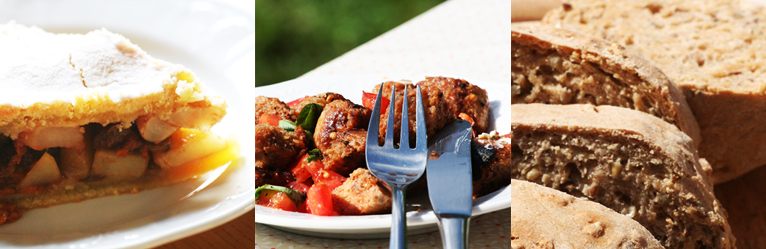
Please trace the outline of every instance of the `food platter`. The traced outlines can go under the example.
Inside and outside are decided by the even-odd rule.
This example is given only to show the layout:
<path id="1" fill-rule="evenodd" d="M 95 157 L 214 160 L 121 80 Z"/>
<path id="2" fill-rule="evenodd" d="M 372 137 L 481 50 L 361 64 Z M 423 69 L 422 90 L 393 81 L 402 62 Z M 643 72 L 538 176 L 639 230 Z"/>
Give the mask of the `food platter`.
<path id="1" fill-rule="evenodd" d="M 212 129 L 216 134 L 239 141 L 241 151 L 253 151 L 251 140 L 252 134 L 252 87 L 254 80 L 254 16 L 239 9 L 213 1 L 146 0 L 132 1 L 123 0 L 111 1 L 77 0 L 51 1 L 0 1 L 0 24 L 14 19 L 20 24 L 37 26 L 52 32 L 78 33 L 103 28 L 123 35 L 155 57 L 186 66 L 214 93 L 223 97 L 228 103 L 227 116 Z M 210 229 L 233 219 L 252 209 L 254 204 L 253 153 L 243 153 L 228 166 L 184 183 L 132 194 L 108 197 L 28 211 L 15 223 L 0 226 L 0 248 L 146 248 L 156 246 Z"/>
<path id="2" fill-rule="evenodd" d="M 321 237 L 359 239 L 388 237 L 391 223 L 391 214 L 351 216 L 341 216 L 325 217 L 293 212 L 282 211 L 256 205 L 255 212 L 256 230 L 261 225 L 268 225 L 278 229 L 300 234 Z M 313 95 L 326 92 L 335 92 L 356 103 L 361 103 L 362 91 L 370 92 L 376 84 L 386 81 L 406 79 L 415 82 L 425 79 L 423 75 L 382 76 L 378 75 L 328 75 L 301 78 L 273 85 L 256 88 L 256 96 L 276 97 L 286 102 L 309 95 Z M 510 98 L 511 90 L 511 85 L 507 83 L 500 83 L 463 78 L 469 82 L 487 90 L 490 102 L 491 113 L 489 130 L 496 130 L 502 134 L 510 133 L 510 103 L 503 105 L 503 99 Z M 414 195 L 407 199 L 408 208 L 407 217 L 408 234 L 413 235 L 437 230 L 437 219 L 430 207 L 426 191 Z M 477 199 L 473 202 L 472 217 L 510 207 L 511 201 L 511 189 L 507 187 Z M 450 76 L 448 75 L 427 75 L 431 76 Z"/>

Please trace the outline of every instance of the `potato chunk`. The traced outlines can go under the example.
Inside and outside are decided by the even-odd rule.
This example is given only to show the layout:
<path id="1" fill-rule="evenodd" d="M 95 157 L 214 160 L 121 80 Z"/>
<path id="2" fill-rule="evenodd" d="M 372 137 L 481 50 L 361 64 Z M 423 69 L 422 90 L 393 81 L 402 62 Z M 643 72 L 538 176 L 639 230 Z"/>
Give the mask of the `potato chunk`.
<path id="1" fill-rule="evenodd" d="M 165 121 L 164 121 L 157 117 L 150 115 L 145 115 L 137 119 L 135 123 L 137 125 L 139 132 L 143 138 L 147 141 L 155 143 L 160 143 L 174 133 L 180 127 L 172 125 Z"/>
<path id="2" fill-rule="evenodd" d="M 22 180 L 18 186 L 18 188 L 22 190 L 31 187 L 35 186 L 39 186 L 56 182 L 61 179 L 61 175 L 58 167 L 55 160 L 51 155 L 46 152 L 32 167 L 30 171 L 27 174 Z"/>
<path id="3" fill-rule="evenodd" d="M 179 166 L 192 161 L 226 149 L 228 145 L 223 138 L 213 133 L 181 128 L 172 135 L 169 139 L 171 149 L 165 152 L 154 154 L 154 162 L 164 169 L 168 169 Z"/>
<path id="4" fill-rule="evenodd" d="M 146 158 L 140 155 L 131 154 L 129 153 L 125 155 L 118 155 L 117 151 L 113 150 L 96 150 L 93 161 L 92 174 L 95 175 L 105 176 L 108 178 L 134 178 L 139 177 L 143 174 L 147 167 L 149 162 L 149 158 Z"/>
<path id="5" fill-rule="evenodd" d="M 209 130 L 210 127 L 221 120 L 225 114 L 225 110 L 219 106 L 213 106 L 201 107 L 194 107 L 177 111 L 178 112 L 173 113 L 167 121 L 167 123 L 174 126 L 194 129 L 203 130 Z"/>
<path id="6" fill-rule="evenodd" d="M 20 140 L 29 147 L 36 150 L 41 150 L 54 147 L 79 148 L 83 146 L 83 134 L 84 130 L 80 127 L 45 127 L 20 134 Z"/>

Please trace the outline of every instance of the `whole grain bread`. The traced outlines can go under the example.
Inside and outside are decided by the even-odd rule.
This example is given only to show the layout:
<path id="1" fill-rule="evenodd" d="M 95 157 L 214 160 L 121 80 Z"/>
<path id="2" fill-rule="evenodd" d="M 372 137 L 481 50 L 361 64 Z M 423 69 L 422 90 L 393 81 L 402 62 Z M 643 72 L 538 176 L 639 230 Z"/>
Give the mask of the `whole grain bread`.
<path id="1" fill-rule="evenodd" d="M 511 180 L 512 197 L 511 208 L 511 238 L 512 248 L 527 249 L 538 248 L 663 248 L 650 232 L 637 222 L 602 205 L 533 183 L 519 180 Z"/>
<path id="2" fill-rule="evenodd" d="M 546 14 L 541 23 L 579 31 L 612 41 L 636 50 L 658 65 L 683 91 L 700 127 L 702 140 L 699 150 L 701 156 L 707 159 L 714 168 L 713 177 L 716 183 L 726 182 L 766 163 L 766 118 L 766 55 L 766 24 L 763 20 L 766 10 L 763 6 L 746 0 L 701 0 L 695 1 L 673 0 L 565 0 L 562 5 Z"/>
<path id="3" fill-rule="evenodd" d="M 643 225 L 667 248 L 733 248 L 735 241 L 726 218 L 726 212 L 714 195 L 709 165 L 703 159 L 699 159 L 691 139 L 674 126 L 646 113 L 614 106 L 517 104 L 511 105 L 512 153 L 511 178 L 532 181 L 580 197 L 586 197 L 634 219 Z"/>
<path id="4" fill-rule="evenodd" d="M 597 105 L 608 105 L 624 107 L 649 113 L 675 125 L 689 136 L 698 144 L 700 140 L 699 127 L 682 93 L 661 70 L 635 51 L 605 40 L 580 33 L 548 26 L 523 24 L 512 26 L 512 103 L 532 103 L 565 104 L 587 103 Z"/>

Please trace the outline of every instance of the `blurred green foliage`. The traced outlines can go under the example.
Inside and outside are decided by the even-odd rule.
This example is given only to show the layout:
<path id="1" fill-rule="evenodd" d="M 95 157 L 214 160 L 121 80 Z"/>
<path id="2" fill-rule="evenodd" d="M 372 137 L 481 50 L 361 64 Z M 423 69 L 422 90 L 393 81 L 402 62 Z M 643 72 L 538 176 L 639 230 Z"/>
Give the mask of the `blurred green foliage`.
<path id="1" fill-rule="evenodd" d="M 256 86 L 272 84 L 295 78 L 384 33 L 407 21 L 444 1 L 443 0 L 282 0 L 256 0 Z"/>

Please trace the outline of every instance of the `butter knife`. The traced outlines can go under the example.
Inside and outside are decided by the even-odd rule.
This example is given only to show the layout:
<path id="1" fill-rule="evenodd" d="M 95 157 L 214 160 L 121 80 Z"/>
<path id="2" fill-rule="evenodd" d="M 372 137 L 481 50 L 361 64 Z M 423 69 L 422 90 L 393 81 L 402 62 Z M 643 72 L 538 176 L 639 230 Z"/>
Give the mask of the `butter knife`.
<path id="1" fill-rule="evenodd" d="M 472 209 L 471 145 L 471 123 L 466 121 L 457 121 L 450 124 L 437 134 L 429 147 L 429 159 L 426 170 L 429 197 L 434 211 L 438 219 L 444 248 L 466 248 L 468 230 Z"/>

